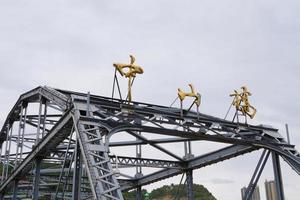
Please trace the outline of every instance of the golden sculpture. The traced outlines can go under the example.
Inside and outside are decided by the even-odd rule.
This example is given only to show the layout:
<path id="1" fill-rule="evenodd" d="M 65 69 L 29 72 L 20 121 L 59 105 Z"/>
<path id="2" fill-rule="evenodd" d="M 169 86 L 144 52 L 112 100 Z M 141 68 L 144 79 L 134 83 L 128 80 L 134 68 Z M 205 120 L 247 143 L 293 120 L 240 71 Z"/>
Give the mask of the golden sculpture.
<path id="1" fill-rule="evenodd" d="M 249 96 L 253 95 L 248 91 L 248 90 L 246 86 L 242 86 L 244 87 L 241 87 L 242 91 L 240 94 L 238 91 L 234 90 L 234 93 L 229 95 L 235 98 L 234 99 L 232 105 L 236 107 L 236 110 L 241 112 L 245 115 L 247 115 L 252 119 L 253 119 L 257 111 L 251 104 L 250 106 L 249 100 Z"/>
<path id="2" fill-rule="evenodd" d="M 128 96 L 128 101 L 131 102 L 132 98 L 131 87 L 132 89 L 133 78 L 137 77 L 136 76 L 136 74 L 143 74 L 144 71 L 143 70 L 141 66 L 135 65 L 135 57 L 132 55 L 130 55 L 131 60 L 130 64 L 124 64 L 114 63 L 113 65 L 116 69 L 121 75 L 122 76 L 126 76 L 124 77 L 128 78 L 128 93 L 127 98 Z M 126 73 L 125 69 L 129 69 L 128 70 Z"/>
<path id="3" fill-rule="evenodd" d="M 179 87 L 178 90 L 178 96 L 181 101 L 182 102 L 185 98 L 187 96 L 196 98 L 195 99 L 195 101 L 194 101 L 197 107 L 199 107 L 201 103 L 201 95 L 195 91 L 195 89 L 192 84 L 189 84 L 190 89 L 191 87 L 191 92 L 183 92 Z"/>

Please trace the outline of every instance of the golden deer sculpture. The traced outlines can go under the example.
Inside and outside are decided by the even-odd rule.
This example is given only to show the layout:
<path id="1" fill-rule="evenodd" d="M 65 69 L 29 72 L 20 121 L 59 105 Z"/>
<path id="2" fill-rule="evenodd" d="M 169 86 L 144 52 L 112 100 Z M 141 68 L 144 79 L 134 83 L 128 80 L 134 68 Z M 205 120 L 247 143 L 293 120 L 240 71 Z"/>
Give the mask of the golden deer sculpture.
<path id="1" fill-rule="evenodd" d="M 191 90 L 191 92 L 186 92 L 182 91 L 179 87 L 178 90 L 178 96 L 181 101 L 182 102 L 185 98 L 185 97 L 189 96 L 190 97 L 194 97 L 195 99 L 195 101 L 194 101 L 197 107 L 199 107 L 201 103 L 201 95 L 195 91 L 195 89 L 192 84 L 189 84 L 189 86 Z"/>

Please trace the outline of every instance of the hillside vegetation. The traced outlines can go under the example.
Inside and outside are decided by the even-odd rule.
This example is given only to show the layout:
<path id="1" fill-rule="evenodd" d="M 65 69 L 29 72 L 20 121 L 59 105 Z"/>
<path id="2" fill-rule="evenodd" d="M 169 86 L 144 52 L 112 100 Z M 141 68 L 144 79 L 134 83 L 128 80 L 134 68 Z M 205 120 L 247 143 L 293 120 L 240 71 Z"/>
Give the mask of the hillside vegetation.
<path id="1" fill-rule="evenodd" d="M 151 192 L 149 192 L 149 198 L 144 195 L 148 192 L 145 190 L 142 191 L 143 195 L 143 200 L 186 200 L 187 198 L 186 186 L 184 185 L 175 185 L 171 184 L 173 185 L 165 185 L 159 188 L 155 189 Z M 216 200 L 216 198 L 202 185 L 194 184 L 193 187 L 194 194 L 195 200 Z M 132 192 L 127 192 L 123 194 L 125 199 L 126 200 L 135 200 L 135 191 L 130 191 Z"/>

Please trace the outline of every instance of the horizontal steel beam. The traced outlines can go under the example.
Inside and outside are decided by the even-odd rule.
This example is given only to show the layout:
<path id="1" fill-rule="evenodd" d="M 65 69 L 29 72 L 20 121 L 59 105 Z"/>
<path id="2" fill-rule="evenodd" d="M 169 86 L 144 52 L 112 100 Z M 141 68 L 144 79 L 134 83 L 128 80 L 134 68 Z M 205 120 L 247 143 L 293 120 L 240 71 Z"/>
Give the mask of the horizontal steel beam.
<path id="1" fill-rule="evenodd" d="M 264 130 L 277 131 L 279 130 L 271 127 L 255 126 L 247 124 L 237 123 L 229 121 L 219 118 L 199 113 L 199 117 L 196 112 L 190 111 L 183 118 L 180 114 L 182 109 L 172 107 L 172 108 L 164 106 L 145 103 L 139 102 L 132 102 L 132 106 L 127 102 L 123 100 L 117 99 L 112 100 L 111 98 L 100 96 L 90 95 L 90 104 L 98 105 L 104 108 L 119 110 L 120 112 L 121 108 L 133 110 L 137 113 L 142 114 L 157 115 L 168 116 L 172 118 L 181 120 L 186 119 L 193 119 L 205 123 L 217 123 L 223 126 L 235 128 L 239 127 L 244 128 L 251 131 L 262 131 Z M 62 90 L 57 90 L 64 94 L 72 95 L 76 98 L 73 99 L 76 101 L 85 103 L 87 94 Z M 185 114 L 188 110 L 184 110 Z"/>
<path id="2" fill-rule="evenodd" d="M 176 138 L 163 138 L 161 139 L 154 139 L 150 140 L 150 138 L 148 141 L 155 144 L 166 143 L 174 143 L 178 142 L 193 141 L 198 141 L 202 139 L 194 139 Z M 148 143 L 144 141 L 140 140 L 135 140 L 133 141 L 112 142 L 109 142 L 109 146 L 112 147 L 126 146 L 143 145 L 148 145 Z"/>
<path id="3" fill-rule="evenodd" d="M 244 138 L 240 139 L 229 137 L 228 137 L 221 135 L 214 135 L 201 133 L 197 132 L 193 132 L 177 130 L 165 128 L 152 127 L 152 126 L 137 125 L 120 121 L 113 121 L 111 120 L 109 121 L 101 119 L 93 119 L 85 117 L 83 117 L 79 118 L 83 121 L 91 122 L 92 121 L 96 123 L 105 124 L 106 124 L 110 127 L 114 127 L 114 131 L 117 132 L 122 131 L 133 130 L 142 132 L 155 134 L 183 138 L 195 140 L 202 140 L 215 142 L 231 144 L 250 145 L 256 146 L 257 145 L 267 145 L 271 144 L 277 146 L 281 144 L 279 144 L 271 141 L 265 142 L 251 138 Z M 120 130 L 118 130 L 118 127 L 120 127 Z"/>
<path id="4" fill-rule="evenodd" d="M 182 166 L 182 162 L 166 160 L 153 159 L 141 158 L 137 158 L 121 156 L 110 156 L 110 159 L 111 163 L 120 165 L 121 166 L 140 166 L 145 167 L 164 168 L 181 168 Z"/>

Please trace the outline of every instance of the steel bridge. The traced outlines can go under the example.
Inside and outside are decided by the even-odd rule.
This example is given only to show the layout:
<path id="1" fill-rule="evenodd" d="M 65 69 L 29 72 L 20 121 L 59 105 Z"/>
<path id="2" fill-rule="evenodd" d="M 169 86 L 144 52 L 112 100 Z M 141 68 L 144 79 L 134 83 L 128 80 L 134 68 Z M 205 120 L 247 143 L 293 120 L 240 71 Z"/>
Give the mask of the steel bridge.
<path id="1" fill-rule="evenodd" d="M 245 200 L 250 197 L 259 179 L 268 158 L 272 159 L 274 174 L 279 200 L 284 200 L 284 195 L 280 163 L 280 157 L 291 166 L 296 173 L 300 175 L 300 155 L 293 145 L 285 141 L 275 128 L 261 125 L 257 126 L 233 122 L 191 111 L 175 108 L 136 102 L 127 102 L 123 100 L 51 88 L 44 85 L 22 94 L 8 115 L 0 133 L 1 155 L 1 182 L 0 189 L 1 199 L 79 199 L 124 200 L 121 192 L 136 189 L 136 199 L 141 200 L 141 187 L 180 174 L 186 174 L 186 180 L 188 199 L 193 200 L 193 170 L 217 163 L 261 149 L 263 150 L 248 186 Z M 194 154 L 192 146 L 196 141 L 210 141 L 228 145 L 212 152 L 199 155 Z M 166 159 L 158 159 L 154 156 L 145 158 L 142 153 L 143 147 L 151 147 L 161 152 Z M 166 148 L 164 144 L 177 144 L 183 153 L 183 156 Z M 125 148 L 131 148 L 131 154 L 126 152 Z M 148 136 L 157 136 L 156 139 Z"/>

